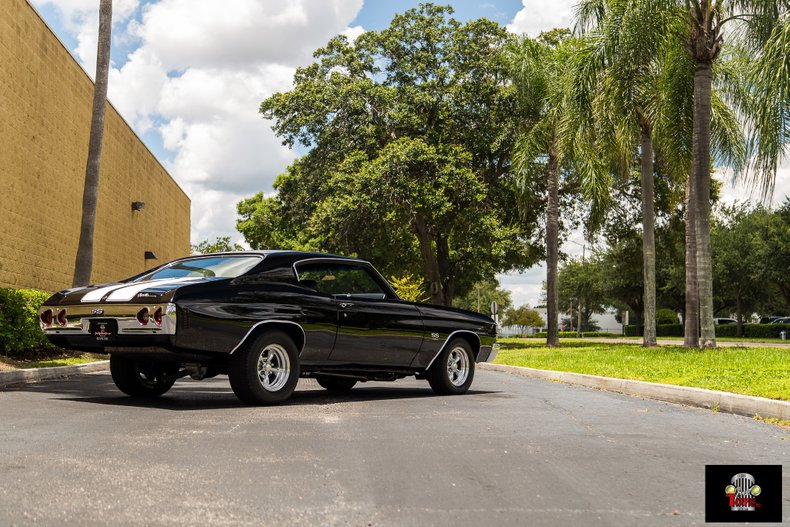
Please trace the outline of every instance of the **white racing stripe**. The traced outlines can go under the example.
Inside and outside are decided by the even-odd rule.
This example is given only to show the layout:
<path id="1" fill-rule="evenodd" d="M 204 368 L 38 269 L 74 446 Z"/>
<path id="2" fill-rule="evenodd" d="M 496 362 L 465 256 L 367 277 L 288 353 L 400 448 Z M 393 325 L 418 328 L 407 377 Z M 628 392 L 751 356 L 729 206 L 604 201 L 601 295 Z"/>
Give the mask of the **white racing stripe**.
<path id="1" fill-rule="evenodd" d="M 160 279 L 136 284 L 115 289 L 107 299 L 108 302 L 129 301 L 139 293 L 151 287 L 165 287 L 176 286 L 188 282 L 204 280 L 203 278 L 187 277 L 182 278 Z"/>
<path id="2" fill-rule="evenodd" d="M 82 297 L 81 300 L 82 303 L 96 302 L 100 301 L 103 296 L 115 290 L 126 286 L 126 284 L 119 284 L 111 286 L 105 287 L 91 291 Z"/>

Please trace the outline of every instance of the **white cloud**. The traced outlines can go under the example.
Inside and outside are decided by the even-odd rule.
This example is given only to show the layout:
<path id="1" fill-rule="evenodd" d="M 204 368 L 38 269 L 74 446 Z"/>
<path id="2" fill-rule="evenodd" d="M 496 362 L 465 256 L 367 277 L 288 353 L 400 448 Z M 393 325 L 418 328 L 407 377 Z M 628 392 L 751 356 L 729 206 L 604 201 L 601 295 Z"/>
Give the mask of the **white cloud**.
<path id="1" fill-rule="evenodd" d="M 235 229 L 237 202 L 258 192 L 271 192 L 274 179 L 296 156 L 283 145 L 257 111 L 261 101 L 273 93 L 289 89 L 296 67 L 310 63 L 313 51 L 339 33 L 354 38 L 363 31 L 361 27 L 348 27 L 362 6 L 362 0 L 225 0 L 114 0 L 114 46 L 132 49 L 123 64 L 114 64 L 110 75 L 109 98 L 139 134 L 152 130 L 161 134 L 164 148 L 173 153 L 173 160 L 164 164 L 192 200 L 192 241 L 228 235 L 241 240 Z M 38 5 L 51 4 L 60 11 L 66 28 L 78 42 L 74 52 L 88 72 L 94 71 L 98 6 L 97 0 L 37 0 Z"/>
<path id="2" fill-rule="evenodd" d="M 77 42 L 77 46 L 74 52 L 92 78 L 95 72 L 96 52 L 98 33 L 98 0 L 32 0 L 36 6 L 52 5 L 61 14 L 61 21 L 65 29 L 70 32 Z M 118 28 L 123 26 L 134 14 L 140 4 L 140 0 L 113 0 L 112 7 L 113 31 L 113 42 L 122 38 L 114 33 Z"/>
<path id="3" fill-rule="evenodd" d="M 348 28 L 344 31 L 342 33 L 349 41 L 353 42 L 366 30 L 361 26 L 354 26 Z"/>
<path id="4" fill-rule="evenodd" d="M 534 38 L 542 32 L 555 28 L 566 28 L 573 29 L 573 13 L 576 0 L 522 0 L 522 9 L 518 11 L 513 20 L 507 27 L 510 32 L 519 34 L 525 33 Z"/>
<path id="5" fill-rule="evenodd" d="M 300 0 L 285 2 L 278 0 L 227 0 L 221 3 L 214 0 L 162 0 L 143 7 L 142 22 L 134 28 L 135 35 L 160 58 L 167 70 L 181 70 L 187 65 L 193 68 L 213 68 L 237 70 L 253 69 L 262 62 L 294 65 L 303 63 L 317 47 L 323 45 L 331 37 L 344 31 L 362 6 L 362 0 Z"/>
<path id="6" fill-rule="evenodd" d="M 726 204 L 741 203 L 748 201 L 752 203 L 763 203 L 775 207 L 781 206 L 784 201 L 790 196 L 790 156 L 786 156 L 784 160 L 779 165 L 774 182 L 774 190 L 773 195 L 768 197 L 769 199 L 763 200 L 758 189 L 755 188 L 742 178 L 734 178 L 731 173 L 724 171 L 718 172 L 713 175 L 722 183 L 720 200 Z"/>

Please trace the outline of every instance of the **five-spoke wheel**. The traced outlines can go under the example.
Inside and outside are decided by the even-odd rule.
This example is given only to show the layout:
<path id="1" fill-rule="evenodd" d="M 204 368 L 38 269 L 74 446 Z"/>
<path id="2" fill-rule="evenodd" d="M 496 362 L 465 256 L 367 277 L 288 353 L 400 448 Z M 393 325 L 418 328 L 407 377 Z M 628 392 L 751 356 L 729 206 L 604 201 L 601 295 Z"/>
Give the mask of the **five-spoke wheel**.
<path id="1" fill-rule="evenodd" d="M 465 339 L 454 339 L 447 344 L 431 366 L 426 375 L 431 387 L 436 393 L 450 395 L 466 393 L 472 383 L 475 367 L 474 355 L 470 345 Z"/>
<path id="2" fill-rule="evenodd" d="M 291 338 L 281 331 L 273 330 L 258 335 L 232 355 L 228 369 L 228 375 L 232 389 L 239 399 L 249 404 L 271 404 L 281 402 L 289 398 L 296 386 L 299 376 L 299 360 L 297 347 Z"/>

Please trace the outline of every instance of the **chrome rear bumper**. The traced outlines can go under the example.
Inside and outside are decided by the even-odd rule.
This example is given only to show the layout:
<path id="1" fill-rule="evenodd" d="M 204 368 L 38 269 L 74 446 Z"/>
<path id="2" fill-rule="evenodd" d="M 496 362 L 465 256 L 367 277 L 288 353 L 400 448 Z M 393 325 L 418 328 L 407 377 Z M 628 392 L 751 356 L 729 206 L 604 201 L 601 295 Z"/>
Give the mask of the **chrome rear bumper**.
<path id="1" fill-rule="evenodd" d="M 119 335 L 175 335 L 177 326 L 176 305 L 171 303 L 150 305 L 138 304 L 89 304 L 58 306 L 42 306 L 39 310 L 39 323 L 43 332 L 48 335 L 90 335 L 90 321 L 105 320 L 116 320 Z M 140 310 L 147 307 L 151 315 L 148 324 L 143 324 L 137 319 L 137 315 Z M 53 311 L 53 320 L 51 325 L 45 325 L 40 316 L 48 309 Z M 162 322 L 158 325 L 154 320 L 153 315 L 158 308 L 162 308 Z M 57 320 L 58 315 L 61 310 L 65 310 L 65 325 L 60 325 Z"/>

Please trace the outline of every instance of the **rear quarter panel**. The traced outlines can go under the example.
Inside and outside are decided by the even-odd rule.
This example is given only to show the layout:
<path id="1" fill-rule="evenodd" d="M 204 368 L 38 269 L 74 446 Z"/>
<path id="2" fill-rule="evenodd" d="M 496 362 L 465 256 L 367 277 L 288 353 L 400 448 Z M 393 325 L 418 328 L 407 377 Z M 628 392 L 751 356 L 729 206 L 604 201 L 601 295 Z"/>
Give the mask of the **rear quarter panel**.
<path id="1" fill-rule="evenodd" d="M 271 283 L 255 285 L 246 284 L 236 285 L 229 282 L 222 284 L 202 284 L 179 288 L 173 298 L 178 308 L 179 325 L 176 335 L 177 346 L 184 348 L 225 353 L 229 353 L 239 344 L 255 324 L 269 320 L 289 321 L 299 324 L 305 330 L 305 346 L 300 357 L 308 361 L 326 359 L 331 351 L 336 334 L 336 309 L 331 299 L 311 294 L 301 287 L 282 283 Z"/>

